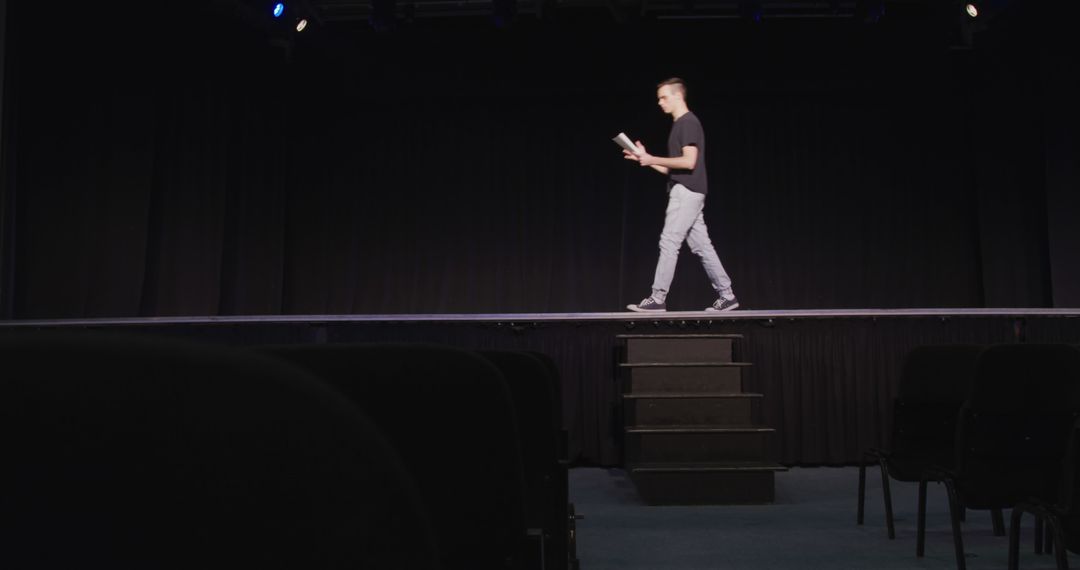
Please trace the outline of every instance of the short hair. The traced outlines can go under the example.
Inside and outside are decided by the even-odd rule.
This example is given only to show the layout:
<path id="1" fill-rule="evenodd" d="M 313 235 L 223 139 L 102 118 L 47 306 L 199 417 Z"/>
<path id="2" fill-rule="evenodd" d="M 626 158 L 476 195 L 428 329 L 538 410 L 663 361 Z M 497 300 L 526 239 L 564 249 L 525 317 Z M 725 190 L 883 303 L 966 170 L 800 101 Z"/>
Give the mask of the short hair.
<path id="1" fill-rule="evenodd" d="M 687 91 L 685 82 L 680 78 L 676 77 L 672 77 L 661 82 L 657 86 L 657 90 L 666 85 L 674 86 L 672 87 L 680 92 L 685 99 Z"/>

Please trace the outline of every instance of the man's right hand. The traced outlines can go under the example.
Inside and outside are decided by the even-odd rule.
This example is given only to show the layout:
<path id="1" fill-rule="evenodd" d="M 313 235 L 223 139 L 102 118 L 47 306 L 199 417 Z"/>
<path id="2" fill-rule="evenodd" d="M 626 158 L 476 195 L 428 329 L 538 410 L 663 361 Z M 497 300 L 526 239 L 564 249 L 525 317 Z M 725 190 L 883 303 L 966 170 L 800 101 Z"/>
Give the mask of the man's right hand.
<path id="1" fill-rule="evenodd" d="M 632 152 L 628 150 L 623 150 L 624 158 L 635 161 L 640 163 L 643 156 L 649 156 L 643 144 L 639 141 L 635 141 L 637 152 Z"/>

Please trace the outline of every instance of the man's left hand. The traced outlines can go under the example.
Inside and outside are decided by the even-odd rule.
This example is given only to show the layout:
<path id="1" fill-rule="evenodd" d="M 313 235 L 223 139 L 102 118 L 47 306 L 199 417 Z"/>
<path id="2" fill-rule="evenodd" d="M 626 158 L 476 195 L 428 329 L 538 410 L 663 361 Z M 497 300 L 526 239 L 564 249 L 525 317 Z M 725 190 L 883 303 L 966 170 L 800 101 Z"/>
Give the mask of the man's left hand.
<path id="1" fill-rule="evenodd" d="M 655 164 L 654 157 L 648 153 L 644 145 L 639 141 L 634 141 L 638 151 L 636 158 L 642 167 Z"/>

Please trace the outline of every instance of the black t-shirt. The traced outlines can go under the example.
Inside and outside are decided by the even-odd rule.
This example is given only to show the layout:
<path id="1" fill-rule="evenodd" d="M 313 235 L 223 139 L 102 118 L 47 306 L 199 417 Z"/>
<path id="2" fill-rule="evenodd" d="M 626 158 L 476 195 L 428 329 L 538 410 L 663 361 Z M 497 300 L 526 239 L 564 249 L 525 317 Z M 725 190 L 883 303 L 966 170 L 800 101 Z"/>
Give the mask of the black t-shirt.
<path id="1" fill-rule="evenodd" d="M 690 170 L 680 169 L 671 169 L 669 173 L 668 190 L 676 184 L 681 184 L 692 191 L 703 194 L 707 194 L 707 178 L 705 162 L 705 140 L 703 128 L 698 118 L 692 112 L 688 112 L 674 122 L 669 135 L 668 144 L 669 157 L 677 157 L 682 155 L 682 148 L 686 146 L 697 146 L 698 154 L 697 162 L 694 169 Z"/>

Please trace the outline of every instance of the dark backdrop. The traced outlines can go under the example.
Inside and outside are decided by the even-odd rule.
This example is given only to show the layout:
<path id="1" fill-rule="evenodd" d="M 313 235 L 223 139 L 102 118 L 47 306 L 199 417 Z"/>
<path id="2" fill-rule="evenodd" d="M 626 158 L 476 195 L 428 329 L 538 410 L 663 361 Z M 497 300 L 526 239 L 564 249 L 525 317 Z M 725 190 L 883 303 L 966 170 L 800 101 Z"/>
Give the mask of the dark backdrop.
<path id="1" fill-rule="evenodd" d="M 316 29 L 284 51 L 257 28 L 196 6 L 176 13 L 120 1 L 110 12 L 86 5 L 58 15 L 51 6 L 25 1 L 11 5 L 2 237 L 4 318 L 306 313 L 387 313 L 611 311 L 648 294 L 666 197 L 662 177 L 623 160 L 610 138 L 621 130 L 662 152 L 670 120 L 655 107 L 655 82 L 674 74 L 689 81 L 689 103 L 705 124 L 711 189 L 705 213 L 713 238 L 745 308 L 1051 307 L 1080 305 L 1076 110 L 1075 63 L 1063 34 L 1066 19 L 1017 9 L 968 49 L 950 49 L 939 26 L 918 21 L 826 22 L 641 21 L 617 26 L 607 15 L 567 15 L 499 30 L 482 21 L 433 21 L 381 36 L 359 28 Z M 684 248 L 669 303 L 673 309 L 701 309 L 713 300 L 697 260 Z"/>
<path id="2" fill-rule="evenodd" d="M 610 137 L 622 130 L 662 150 L 669 122 L 655 107 L 653 85 L 671 74 L 688 79 L 691 105 L 706 125 L 711 188 L 706 213 L 715 242 L 747 308 L 974 307 L 1080 307 L 1080 181 L 1075 58 L 1065 29 L 1077 20 L 1029 2 L 980 38 L 975 50 L 949 49 L 937 26 L 882 20 L 876 27 L 847 22 L 638 22 L 617 26 L 605 15 L 557 16 L 553 21 L 496 31 L 483 22 L 430 22 L 384 37 L 349 28 L 320 30 L 285 50 L 268 42 L 265 32 L 212 11 L 164 12 L 124 0 L 109 8 L 9 1 L 0 231 L 0 318 L 312 313 L 376 313 L 618 310 L 648 293 L 665 202 L 662 178 L 622 160 Z M 767 320 L 715 324 L 714 330 L 747 334 L 744 359 L 754 363 L 753 388 L 766 394 L 765 422 L 778 428 L 777 456 L 791 464 L 852 463 L 865 446 L 883 444 L 900 362 L 907 349 L 920 343 L 1015 341 L 1015 322 L 1001 319 Z M 584 327 L 571 323 L 513 332 L 470 324 L 397 326 L 354 324 L 302 342 L 388 339 L 438 341 L 466 346 L 543 349 L 560 363 L 573 454 L 581 462 L 618 463 L 611 349 L 624 324 Z M 684 251 L 670 301 L 672 308 L 701 308 L 712 300 L 697 261 Z M 1030 324 L 1027 341 L 1077 341 L 1075 319 L 1036 319 Z M 165 327 L 172 332 L 247 344 L 261 341 L 249 328 Z"/>

